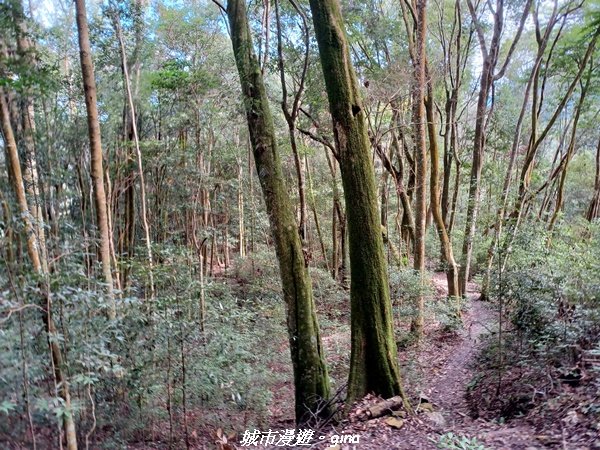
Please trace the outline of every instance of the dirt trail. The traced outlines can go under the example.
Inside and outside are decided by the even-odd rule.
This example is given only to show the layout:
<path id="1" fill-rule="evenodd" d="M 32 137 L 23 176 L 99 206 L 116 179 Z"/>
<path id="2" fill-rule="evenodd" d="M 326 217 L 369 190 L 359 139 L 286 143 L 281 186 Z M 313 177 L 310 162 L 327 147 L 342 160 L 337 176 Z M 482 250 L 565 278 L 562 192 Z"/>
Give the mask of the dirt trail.
<path id="1" fill-rule="evenodd" d="M 474 420 L 469 415 L 469 409 L 465 396 L 467 386 L 474 376 L 474 362 L 482 347 L 482 337 L 494 328 L 494 313 L 489 304 L 478 300 L 479 294 L 476 285 L 470 284 L 468 288 L 468 309 L 463 316 L 464 327 L 458 334 L 448 335 L 440 332 L 438 323 L 426 324 L 426 337 L 418 349 L 401 353 L 405 368 L 411 364 L 417 366 L 419 386 L 410 386 L 412 391 L 422 392 L 423 407 L 419 414 L 402 419 L 404 423 L 400 429 L 392 428 L 385 423 L 386 418 L 342 424 L 336 431 L 343 434 L 360 434 L 360 446 L 344 445 L 336 448 L 342 450 L 355 448 L 360 450 L 381 449 L 404 449 L 409 450 L 436 449 L 441 436 L 448 433 L 476 439 L 488 449 L 532 450 L 544 448 L 536 438 L 536 431 L 524 423 L 500 424 L 479 419 Z M 447 287 L 444 274 L 436 274 L 432 281 L 441 299 L 446 295 Z M 450 447 L 468 449 L 473 447 Z M 317 448 L 328 448 L 320 444 Z"/>
<path id="2" fill-rule="evenodd" d="M 490 448 L 499 449 L 528 449 L 543 448 L 536 439 L 535 430 L 524 424 L 500 424 L 479 419 L 474 420 L 470 417 L 468 404 L 465 396 L 468 384 L 474 377 L 474 362 L 482 347 L 482 337 L 492 331 L 495 326 L 495 315 L 489 304 L 478 300 L 480 295 L 477 285 L 469 283 L 468 290 L 469 307 L 463 318 L 464 327 L 455 343 L 441 353 L 446 355 L 440 369 L 430 379 L 428 384 L 430 400 L 443 419 L 433 413 L 428 415 L 429 422 L 434 422 L 432 427 L 436 434 L 452 433 L 476 438 Z M 438 273 L 434 278 L 433 283 L 444 292 L 447 292 L 446 280 L 443 274 Z M 425 448 L 436 448 L 430 440 Z M 400 446 L 396 448 L 416 448 Z"/>

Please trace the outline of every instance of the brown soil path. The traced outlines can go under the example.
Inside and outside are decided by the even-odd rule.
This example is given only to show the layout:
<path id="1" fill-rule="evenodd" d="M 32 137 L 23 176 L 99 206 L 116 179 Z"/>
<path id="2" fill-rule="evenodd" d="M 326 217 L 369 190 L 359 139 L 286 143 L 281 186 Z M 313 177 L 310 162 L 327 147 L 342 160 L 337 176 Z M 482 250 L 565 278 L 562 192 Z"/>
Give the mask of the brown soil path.
<path id="1" fill-rule="evenodd" d="M 408 386 L 412 392 L 421 392 L 422 401 L 428 401 L 433 408 L 425 404 L 415 416 L 404 418 L 400 429 L 393 428 L 385 423 L 386 417 L 365 422 L 356 421 L 344 423 L 337 427 L 335 434 L 360 434 L 360 444 L 340 445 L 334 448 L 340 450 L 402 449 L 411 450 L 444 448 L 438 446 L 440 437 L 448 433 L 469 438 L 475 438 L 488 449 L 531 450 L 545 448 L 537 438 L 536 431 L 525 423 L 500 424 L 479 419 L 475 420 L 469 416 L 469 409 L 465 396 L 467 386 L 474 376 L 474 362 L 482 347 L 482 337 L 492 331 L 495 322 L 494 313 L 489 304 L 479 301 L 479 293 L 476 285 L 470 283 L 468 309 L 463 316 L 464 328 L 457 334 L 441 334 L 438 323 L 429 323 L 426 328 L 426 337 L 419 348 L 401 353 L 406 373 L 408 364 L 416 365 L 416 378 L 422 380 L 418 386 Z M 444 274 L 437 273 L 432 281 L 440 298 L 447 292 Z M 332 448 L 319 442 L 314 448 Z M 377 400 L 371 400 L 367 403 L 373 404 Z M 363 404 L 358 407 L 363 408 L 368 405 Z M 329 440 L 330 432 L 324 441 Z"/>
<path id="2" fill-rule="evenodd" d="M 433 429 L 437 434 L 451 432 L 469 437 L 475 437 L 487 447 L 495 449 L 528 449 L 543 448 L 536 438 L 535 430 L 524 424 L 500 424 L 479 419 L 473 420 L 469 415 L 469 407 L 465 396 L 468 383 L 475 377 L 474 367 L 475 359 L 481 350 L 483 336 L 493 331 L 495 320 L 495 314 L 490 304 L 478 300 L 480 294 L 475 284 L 469 284 L 468 290 L 469 307 L 463 318 L 464 327 L 455 343 L 443 352 L 446 356 L 441 369 L 433 376 L 428 384 L 431 401 L 443 417 L 443 421 L 435 413 L 427 415 L 430 422 L 434 422 Z M 438 273 L 434 278 L 434 284 L 441 287 L 446 291 L 446 281 L 444 275 Z M 422 448 L 437 448 L 430 443 Z M 414 447 L 397 447 L 401 448 L 416 448 Z"/>

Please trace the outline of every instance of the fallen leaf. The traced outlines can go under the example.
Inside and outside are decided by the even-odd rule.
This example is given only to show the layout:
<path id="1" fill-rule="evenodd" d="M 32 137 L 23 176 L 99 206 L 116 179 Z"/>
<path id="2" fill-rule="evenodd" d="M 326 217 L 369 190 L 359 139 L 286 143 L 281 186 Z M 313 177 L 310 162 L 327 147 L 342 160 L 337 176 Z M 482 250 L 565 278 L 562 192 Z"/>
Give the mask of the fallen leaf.
<path id="1" fill-rule="evenodd" d="M 390 417 L 385 420 L 386 424 L 394 428 L 399 429 L 404 425 L 405 421 L 402 419 L 394 417 Z"/>

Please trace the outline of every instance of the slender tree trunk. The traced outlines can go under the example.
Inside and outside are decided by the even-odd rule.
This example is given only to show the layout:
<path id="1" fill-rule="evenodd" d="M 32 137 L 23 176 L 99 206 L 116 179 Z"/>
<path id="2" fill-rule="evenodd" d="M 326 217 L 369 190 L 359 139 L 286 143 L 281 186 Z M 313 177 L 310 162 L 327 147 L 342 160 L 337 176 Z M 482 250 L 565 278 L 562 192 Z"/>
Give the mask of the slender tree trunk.
<path id="1" fill-rule="evenodd" d="M 480 181 L 483 164 L 487 115 L 488 108 L 487 104 L 491 81 L 491 72 L 490 61 L 486 60 L 482 72 L 480 90 L 476 115 L 476 123 L 469 188 L 465 229 L 462 251 L 462 256 L 459 279 L 459 291 L 462 296 L 466 296 L 466 288 L 470 273 L 473 245 L 476 229 L 476 224 L 480 200 Z"/>
<path id="2" fill-rule="evenodd" d="M 121 29 L 119 17 L 115 15 L 114 20 L 117 37 L 119 42 L 123 72 L 129 109 L 130 109 L 131 122 L 133 133 L 137 162 L 138 173 L 140 182 L 140 193 L 142 224 L 144 229 L 146 250 L 147 254 L 150 291 L 150 299 L 154 298 L 155 292 L 153 272 L 153 265 L 152 243 L 150 235 L 150 228 L 148 220 L 145 179 L 142 158 L 139 141 L 133 95 L 129 76 L 126 52 Z"/>
<path id="3" fill-rule="evenodd" d="M 455 160 L 454 184 L 453 191 L 452 200 L 450 210 L 450 215 L 448 221 L 448 232 L 450 236 L 454 227 L 456 215 L 456 211 L 458 203 L 458 196 L 460 188 L 461 170 L 461 164 L 459 160 Z M 460 279 L 458 284 L 460 285 Z M 459 287 L 459 293 L 460 291 L 460 286 Z"/>
<path id="4" fill-rule="evenodd" d="M 560 212 L 563 207 L 564 197 L 564 188 L 568 171 L 568 166 L 576 150 L 576 141 L 578 124 L 581 114 L 582 107 L 584 103 L 590 81 L 591 73 L 591 66 L 585 84 L 582 83 L 580 97 L 576 107 L 569 143 L 562 168 L 557 193 L 554 211 L 548 225 L 548 229 L 552 230 L 558 218 Z"/>
<path id="5" fill-rule="evenodd" d="M 289 195 L 284 181 L 272 118 L 259 63 L 254 53 L 248 21 L 245 2 L 240 0 L 229 0 L 227 8 L 233 48 L 239 75 L 255 162 L 267 209 L 279 264 L 284 296 L 287 307 L 287 319 L 290 348 L 294 370 L 296 423 L 302 423 L 310 419 L 310 414 L 317 413 L 321 402 L 329 398 L 329 383 L 316 315 L 311 283 Z"/>
<path id="6" fill-rule="evenodd" d="M 486 144 L 486 135 L 490 112 L 493 106 L 493 93 L 494 83 L 503 77 L 514 50 L 519 40 L 531 8 L 532 0 L 527 0 L 515 36 L 512 41 L 507 55 L 499 71 L 495 72 L 499 57 L 502 33 L 504 29 L 504 0 L 496 0 L 496 7 L 491 9 L 491 3 L 487 3 L 494 17 L 492 37 L 488 48 L 484 37 L 484 33 L 471 0 L 467 0 L 468 7 L 478 36 L 483 62 L 476 114 L 476 121 L 469 189 L 466 219 L 459 278 L 461 296 L 466 296 L 466 288 L 470 275 L 473 246 L 476 230 L 480 199 L 481 188 L 480 183 Z"/>
<path id="7" fill-rule="evenodd" d="M 425 45 L 426 21 L 426 0 L 416 0 L 416 12 L 417 16 L 415 49 L 413 64 L 412 97 L 413 119 L 415 146 L 416 183 L 415 216 L 414 265 L 414 270 L 420 274 L 421 284 L 425 284 L 425 245 L 427 209 L 427 157 L 426 134 L 426 119 L 424 99 L 425 93 L 425 66 L 426 62 Z M 420 338 L 423 333 L 424 311 L 424 295 L 420 294 L 417 299 L 415 315 L 411 323 L 411 331 Z"/>
<path id="8" fill-rule="evenodd" d="M 402 217 L 402 232 L 407 248 L 411 247 L 412 242 L 414 247 L 415 235 L 415 216 L 413 211 L 411 199 L 408 194 L 407 190 L 404 185 L 404 174 L 405 172 L 404 163 L 402 159 L 404 152 L 402 149 L 403 145 L 398 139 L 396 133 L 392 131 L 392 145 L 396 148 L 396 152 L 398 161 L 398 169 L 394 177 L 397 196 L 398 196 L 402 205 L 403 212 Z"/>
<path id="9" fill-rule="evenodd" d="M 385 171 L 382 176 L 381 182 L 380 209 L 380 220 L 383 228 L 387 229 L 388 223 L 389 194 L 389 172 Z"/>
<path id="10" fill-rule="evenodd" d="M 328 148 L 324 148 L 325 154 L 332 179 L 331 183 L 333 195 L 332 202 L 332 260 L 331 267 L 333 280 L 340 281 L 344 275 L 345 269 L 345 215 L 342 209 L 342 203 L 338 185 L 337 170 L 336 166 L 337 162 L 329 153 Z"/>
<path id="11" fill-rule="evenodd" d="M 394 338 L 388 278 L 378 206 L 374 171 L 362 102 L 355 73 L 351 65 L 348 45 L 339 0 L 310 0 L 310 4 L 328 96 L 346 203 L 350 249 L 351 281 L 351 355 L 348 391 L 348 401 L 352 402 L 370 391 L 388 398 L 397 394 L 404 397 L 398 365 L 396 343 Z"/>
<path id="12" fill-rule="evenodd" d="M 313 217 L 318 238 L 326 269 L 328 273 L 331 271 L 329 263 L 328 256 L 323 237 L 319 217 L 317 211 L 316 205 L 316 201 L 313 188 L 311 172 L 311 168 L 306 157 L 305 162 L 307 175 L 309 195 L 310 199 L 310 207 L 313 213 Z"/>
<path id="13" fill-rule="evenodd" d="M 28 204 L 26 196 L 23 177 L 16 143 L 10 119 L 10 114 L 4 91 L 0 87 L 0 118 L 5 146 L 8 158 L 7 167 L 10 167 L 11 176 L 10 179 L 12 182 L 20 212 L 24 223 L 25 233 L 27 237 L 27 250 L 33 267 L 36 272 L 43 273 L 43 264 L 41 260 L 41 254 L 40 243 L 35 228 L 31 220 L 32 216 Z"/>
<path id="14" fill-rule="evenodd" d="M 595 174 L 594 193 L 586 214 L 586 219 L 591 222 L 598 218 L 600 215 L 600 139 L 599 139 L 596 150 L 595 169 Z"/>
<path id="15" fill-rule="evenodd" d="M 40 187 L 35 141 L 36 125 L 33 98 L 27 90 L 22 97 L 22 125 L 23 141 L 25 149 L 25 165 L 23 173 L 23 179 L 29 198 L 34 230 L 39 244 L 40 259 L 44 273 L 48 272 L 47 261 L 47 252 L 44 219 Z M 15 19 L 18 28 L 17 47 L 20 56 L 31 70 L 35 72 L 35 62 L 31 56 L 31 44 L 27 36 L 27 31 L 25 25 L 25 18 L 21 4 L 17 2 L 15 8 Z"/>
<path id="16" fill-rule="evenodd" d="M 537 131 L 538 119 L 541 109 L 538 104 L 538 76 L 534 77 L 532 107 L 532 128 L 528 146 L 520 173 L 519 190 L 513 211 L 509 216 L 512 222 L 503 246 L 504 250 L 510 247 L 516 235 L 529 203 L 537 194 L 537 191 L 531 195 L 527 195 L 533 169 L 533 164 L 541 144 L 548 136 L 550 131 L 571 97 L 593 53 L 597 41 L 600 34 L 600 27 L 597 27 L 592 35 L 578 70 L 574 78 L 571 82 L 562 98 L 542 132 L 538 135 Z M 508 260 L 508 253 L 505 250 L 501 270 L 504 270 Z M 545 83 L 542 83 L 542 87 L 541 91 L 543 95 Z"/>
<path id="17" fill-rule="evenodd" d="M 244 202 L 244 196 L 243 192 L 244 188 L 243 183 L 243 169 L 242 164 L 240 159 L 238 162 L 238 219 L 238 225 L 239 243 L 238 247 L 240 259 L 246 257 L 246 244 L 245 225 Z"/>
<path id="18" fill-rule="evenodd" d="M 106 289 L 108 308 L 108 317 L 113 320 L 116 316 L 116 309 L 113 292 L 113 284 L 110 259 L 110 251 L 107 206 L 104 184 L 103 157 L 96 96 L 96 85 L 90 45 L 85 0 L 75 0 L 76 15 L 80 52 L 81 65 L 87 115 L 91 160 L 91 174 L 93 185 L 97 224 L 100 236 L 100 259 Z"/>
<path id="19" fill-rule="evenodd" d="M 302 27 L 304 42 L 304 59 L 297 91 L 294 93 L 291 108 L 288 105 L 288 92 L 285 73 L 285 63 L 283 53 L 283 39 L 281 25 L 279 6 L 279 1 L 275 0 L 275 7 L 277 31 L 277 41 L 278 63 L 282 92 L 282 96 L 281 107 L 288 126 L 289 137 L 296 170 L 299 202 L 299 228 L 301 238 L 305 246 L 308 237 L 307 232 L 307 225 L 308 217 L 307 208 L 305 172 L 305 159 L 299 152 L 296 134 L 296 121 L 298 117 L 300 102 L 304 89 L 305 81 L 308 68 L 310 44 L 309 38 L 307 18 L 301 8 L 292 0 L 291 3 L 302 20 Z"/>
<path id="20" fill-rule="evenodd" d="M 443 262 L 447 278 L 448 288 L 448 296 L 452 298 L 460 296 L 458 282 L 458 268 L 454 257 L 452 245 L 443 217 L 440 201 L 439 176 L 439 154 L 434 112 L 433 96 L 431 85 L 428 83 L 428 93 L 426 101 L 426 108 L 431 162 L 430 187 L 431 207 L 433 216 L 440 241 Z M 460 315 L 460 308 L 458 312 Z"/>
<path id="21" fill-rule="evenodd" d="M 31 221 L 32 216 L 27 201 L 19 157 L 10 119 L 8 107 L 3 89 L 0 88 L 0 124 L 5 143 L 6 150 L 9 160 L 7 164 L 10 168 L 13 187 L 27 238 L 27 249 L 34 271 L 46 277 L 48 276 L 47 263 L 43 263 L 41 257 L 44 253 L 40 251 L 41 242 Z M 57 332 L 52 315 L 52 306 L 50 294 L 47 286 L 42 289 L 46 300 L 40 305 L 43 312 L 43 319 L 50 349 L 52 365 L 59 395 L 63 400 L 67 410 L 63 417 L 63 426 L 68 450 L 77 450 L 77 441 L 75 424 L 71 404 L 69 385 L 64 370 L 64 363 L 60 346 L 55 336 Z"/>
<path id="22" fill-rule="evenodd" d="M 488 299 L 491 280 L 491 275 L 493 260 L 496 253 L 502 232 L 504 217 L 508 203 L 508 198 L 519 146 L 521 138 L 522 125 L 524 120 L 532 86 L 538 75 L 543 56 L 555 22 L 555 10 L 550 19 L 547 27 L 543 35 L 543 39 L 538 44 L 538 50 L 535 62 L 527 84 L 525 89 L 524 96 L 519 116 L 517 122 L 509 158 L 509 162 L 504 180 L 502 193 L 501 204 L 497 212 L 493 240 L 488 250 L 486 265 L 486 270 L 481 289 L 481 299 Z"/>

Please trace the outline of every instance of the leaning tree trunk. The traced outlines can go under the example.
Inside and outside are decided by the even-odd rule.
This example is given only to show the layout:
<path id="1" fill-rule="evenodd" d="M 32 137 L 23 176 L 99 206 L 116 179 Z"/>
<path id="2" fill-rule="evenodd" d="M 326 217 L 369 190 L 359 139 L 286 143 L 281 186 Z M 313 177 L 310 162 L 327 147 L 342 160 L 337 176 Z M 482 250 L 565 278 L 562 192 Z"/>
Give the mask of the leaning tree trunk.
<path id="1" fill-rule="evenodd" d="M 489 299 L 493 261 L 497 253 L 503 230 L 504 218 L 508 204 L 511 184 L 516 163 L 521 139 L 522 128 L 532 88 L 537 77 L 541 66 L 543 57 L 553 29 L 557 22 L 557 11 L 555 3 L 555 8 L 552 13 L 547 26 L 542 34 L 539 28 L 539 20 L 535 20 L 536 26 L 536 30 L 542 38 L 538 40 L 538 48 L 535 61 L 526 86 L 519 116 L 515 127 L 515 131 L 509 156 L 509 162 L 505 174 L 502 191 L 500 207 L 498 209 L 494 226 L 494 234 L 492 242 L 488 250 L 486 261 L 486 269 L 481 287 L 481 299 Z"/>
<path id="2" fill-rule="evenodd" d="M 37 158 L 35 146 L 35 135 L 36 131 L 34 105 L 31 89 L 27 88 L 22 97 L 22 133 L 26 159 L 23 176 L 24 182 L 30 201 L 30 211 L 34 220 L 33 224 L 39 245 L 40 261 L 44 272 L 48 271 L 47 263 L 48 259 L 47 255 L 44 220 L 42 209 L 40 185 L 37 164 Z M 14 17 L 18 28 L 17 41 L 17 48 L 20 57 L 31 70 L 35 70 L 35 63 L 32 53 L 31 43 L 28 37 L 22 3 L 17 2 L 14 13 Z"/>
<path id="3" fill-rule="evenodd" d="M 106 292 L 108 299 L 108 317 L 113 320 L 116 315 L 113 290 L 113 282 L 111 270 L 109 233 L 107 205 L 104 184 L 103 162 L 101 138 L 96 97 L 96 88 L 89 36 L 85 0 L 75 0 L 77 26 L 80 51 L 80 57 L 87 115 L 91 160 L 91 174 L 93 185 L 97 224 L 100 236 L 100 259 L 104 281 L 106 285 Z"/>
<path id="4" fill-rule="evenodd" d="M 547 139 L 553 126 L 570 100 L 594 51 L 596 43 L 600 35 L 600 27 L 596 27 L 587 46 L 586 51 L 580 63 L 578 70 L 542 132 L 538 135 L 537 130 L 539 114 L 538 97 L 542 99 L 546 82 L 542 81 L 541 92 L 538 93 L 538 84 L 539 70 L 534 77 L 532 107 L 532 122 L 529 143 L 521 168 L 519 179 L 519 188 L 513 211 L 508 217 L 511 221 L 502 249 L 503 257 L 501 265 L 501 272 L 506 266 L 510 253 L 506 251 L 513 243 L 521 223 L 526 215 L 528 206 L 538 192 L 528 193 L 534 166 L 535 160 L 542 143 Z"/>
<path id="5" fill-rule="evenodd" d="M 370 392 L 389 397 L 400 394 L 404 397 L 401 385 L 396 346 L 393 333 L 391 305 L 386 261 L 378 209 L 374 170 L 370 152 L 364 111 L 355 73 L 351 65 L 348 45 L 339 0 L 310 0 L 310 4 L 328 97 L 346 202 L 350 249 L 351 281 L 351 355 L 347 401 L 351 402 Z"/>
<path id="6" fill-rule="evenodd" d="M 145 235 L 145 241 L 148 266 L 150 296 L 150 300 L 154 301 L 155 289 L 153 272 L 154 262 L 153 264 L 152 243 L 150 235 L 150 228 L 148 219 L 145 180 L 139 136 L 137 128 L 136 113 L 129 74 L 128 65 L 124 41 L 119 16 L 114 12 L 113 22 L 119 43 L 122 67 L 131 122 L 131 128 L 133 132 L 134 144 L 137 160 L 137 166 L 140 183 L 140 192 L 141 214 L 143 228 Z"/>
<path id="7" fill-rule="evenodd" d="M 310 414 L 317 413 L 321 402 L 329 397 L 329 381 L 322 349 L 310 279 L 291 202 L 283 175 L 271 113 L 258 60 L 253 49 L 245 2 L 241 0 L 229 0 L 227 7 L 232 43 L 240 80 L 254 157 L 268 213 L 280 269 L 284 297 L 287 307 L 287 321 L 291 354 L 294 370 L 296 423 L 302 423 L 311 418 Z"/>
<path id="8" fill-rule="evenodd" d="M 458 269 L 454 256 L 451 240 L 444 219 L 440 200 L 439 177 L 439 156 L 436 127 L 435 126 L 433 92 L 429 84 L 426 105 L 431 163 L 430 184 L 431 207 L 434 220 L 439 236 L 445 273 L 446 272 L 448 287 L 448 296 L 451 298 L 459 296 Z M 460 306 L 457 311 L 460 316 Z"/>
<path id="9" fill-rule="evenodd" d="M 6 151 L 8 158 L 7 167 L 10 167 L 11 176 L 10 176 L 27 238 L 27 249 L 34 271 L 47 277 L 47 262 L 42 262 L 42 255 L 46 255 L 40 248 L 42 243 L 36 228 L 41 224 L 32 224 L 31 215 L 27 200 L 16 143 L 10 120 L 9 110 L 3 91 L 0 87 L 0 126 L 4 138 Z M 52 315 L 52 307 L 50 295 L 47 288 L 41 290 L 45 298 L 41 305 L 43 320 L 48 339 L 57 391 L 64 403 L 67 411 L 63 416 L 63 426 L 68 450 L 77 450 L 77 437 L 71 402 L 69 386 L 65 371 L 61 348 L 56 337 L 57 332 Z"/>

